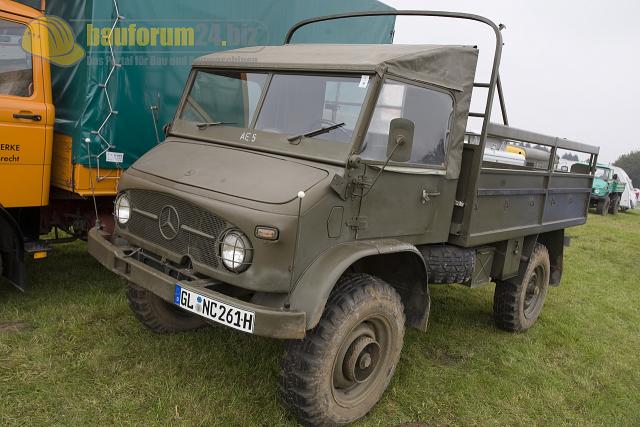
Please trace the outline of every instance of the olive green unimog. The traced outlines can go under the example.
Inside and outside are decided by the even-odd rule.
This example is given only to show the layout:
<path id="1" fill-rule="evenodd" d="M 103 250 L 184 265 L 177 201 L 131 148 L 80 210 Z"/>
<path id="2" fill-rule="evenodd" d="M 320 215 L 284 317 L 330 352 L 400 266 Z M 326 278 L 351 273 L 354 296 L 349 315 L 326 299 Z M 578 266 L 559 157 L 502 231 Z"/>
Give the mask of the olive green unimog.
<path id="1" fill-rule="evenodd" d="M 474 82 L 478 50 L 470 46 L 398 45 L 305 45 L 289 43 L 294 32 L 304 25 L 344 16 L 325 17 L 303 22 L 292 29 L 285 45 L 242 49 L 209 55 L 196 60 L 166 141 L 142 157 L 122 177 L 115 207 L 116 231 L 109 237 L 99 227 L 90 232 L 89 250 L 103 265 L 126 280 L 131 308 L 140 321 L 156 332 L 182 331 L 216 323 L 248 333 L 286 340 L 279 385 L 283 403 L 301 422 L 311 425 L 343 425 L 364 416 L 380 398 L 392 378 L 400 356 L 406 326 L 426 331 L 430 305 L 428 283 L 478 286 L 495 282 L 494 314 L 498 328 L 520 332 L 532 326 L 540 314 L 549 285 L 558 285 L 562 276 L 564 228 L 585 223 L 598 148 L 508 127 L 503 103 L 504 126 L 488 123 L 495 92 L 503 100 L 498 71 L 502 42 L 499 27 L 482 17 L 438 12 L 393 11 L 353 14 L 346 16 L 419 15 L 475 20 L 491 26 L 496 36 L 496 50 L 490 82 Z M 540 168 L 482 160 L 487 139 L 548 146 L 550 163 Z M 555 171 L 553 161 L 559 148 L 584 152 L 591 161 L 581 173 Z M 473 87 L 488 92 L 485 112 L 469 112 Z M 481 133 L 467 132 L 468 117 L 483 119 Z"/>

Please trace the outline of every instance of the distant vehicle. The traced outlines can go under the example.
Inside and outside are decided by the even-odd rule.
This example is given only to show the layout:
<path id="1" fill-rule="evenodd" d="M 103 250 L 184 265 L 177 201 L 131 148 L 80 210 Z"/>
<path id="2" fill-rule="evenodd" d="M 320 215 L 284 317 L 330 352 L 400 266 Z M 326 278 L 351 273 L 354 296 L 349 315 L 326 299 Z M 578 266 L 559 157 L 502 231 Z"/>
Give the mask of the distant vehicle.
<path id="1" fill-rule="evenodd" d="M 629 209 L 634 209 L 637 204 L 637 199 L 636 195 L 634 191 L 633 184 L 630 178 L 626 172 L 621 168 L 616 166 L 612 166 L 614 173 L 618 175 L 620 181 L 624 182 L 626 184 L 624 190 L 621 195 L 620 204 L 620 210 L 625 211 Z"/>
<path id="2" fill-rule="evenodd" d="M 518 166 L 526 166 L 526 159 L 524 155 L 500 150 L 492 148 L 487 148 L 484 152 L 484 161 L 487 162 L 502 163 L 502 164 Z"/>
<path id="3" fill-rule="evenodd" d="M 597 213 L 604 216 L 610 213 L 614 215 L 618 213 L 623 192 L 625 191 L 626 183 L 619 179 L 619 176 L 614 171 L 612 167 L 607 165 L 598 163 L 597 165 L 590 198 L 590 207 L 595 208 Z M 577 172 L 589 166 L 585 163 L 575 163 L 570 170 L 573 172 Z"/>
<path id="4" fill-rule="evenodd" d="M 521 145 L 509 144 L 505 147 L 505 151 L 521 155 L 526 158 L 526 166 L 538 169 L 547 169 L 549 162 L 550 152 L 545 149 Z"/>
<path id="5" fill-rule="evenodd" d="M 549 162 L 550 152 L 542 148 L 538 148 L 524 145 L 518 142 L 506 139 L 488 138 L 486 147 L 484 153 L 484 161 L 488 162 L 501 163 L 516 166 L 521 166 L 538 169 L 547 169 Z M 477 140 L 470 138 L 469 143 L 478 144 Z M 555 170 L 561 170 L 556 167 Z M 569 171 L 568 167 L 565 172 Z"/>
<path id="6" fill-rule="evenodd" d="M 578 162 L 564 159 L 560 159 L 556 165 L 555 171 L 565 172 L 567 173 L 571 171 L 571 167 Z"/>

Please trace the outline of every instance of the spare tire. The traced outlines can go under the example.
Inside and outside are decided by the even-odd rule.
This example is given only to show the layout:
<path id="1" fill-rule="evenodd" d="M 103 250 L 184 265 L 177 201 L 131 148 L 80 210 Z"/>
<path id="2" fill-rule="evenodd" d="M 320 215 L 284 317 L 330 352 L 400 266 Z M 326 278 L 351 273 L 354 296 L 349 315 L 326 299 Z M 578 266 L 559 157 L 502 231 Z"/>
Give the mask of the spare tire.
<path id="1" fill-rule="evenodd" d="M 464 283 L 470 281 L 475 267 L 475 250 L 449 245 L 426 245 L 418 247 L 424 258 L 427 266 L 428 276 L 428 282 L 432 284 L 445 284 Z"/>

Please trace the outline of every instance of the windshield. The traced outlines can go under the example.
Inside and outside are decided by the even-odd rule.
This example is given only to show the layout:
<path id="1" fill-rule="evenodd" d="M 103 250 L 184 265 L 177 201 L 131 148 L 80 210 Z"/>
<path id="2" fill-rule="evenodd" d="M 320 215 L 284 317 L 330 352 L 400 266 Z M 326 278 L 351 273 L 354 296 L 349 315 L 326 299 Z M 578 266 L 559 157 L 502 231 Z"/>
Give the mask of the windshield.
<path id="1" fill-rule="evenodd" d="M 222 124 L 235 127 L 246 128 L 251 125 L 261 95 L 267 79 L 267 74 L 238 72 L 198 71 L 194 79 L 193 84 L 185 102 L 180 118 L 184 120 L 199 123 Z"/>
<path id="2" fill-rule="evenodd" d="M 323 141 L 326 149 L 335 152 L 337 143 L 344 150 L 348 150 L 363 106 L 369 84 L 369 76 L 274 74 L 268 83 L 268 73 L 233 72 L 197 70 L 178 119 L 197 124 L 199 129 L 221 126 L 255 129 L 277 135 L 283 149 L 298 137 L 307 136 L 319 143 Z M 252 142 L 261 143 L 256 137 Z"/>
<path id="3" fill-rule="evenodd" d="M 256 129 L 268 132 L 284 134 L 289 136 L 302 134 L 342 124 L 331 131 L 317 137 L 321 139 L 346 143 L 351 142 L 353 133 L 367 92 L 366 85 L 362 84 L 362 78 L 356 77 L 297 75 L 274 75 L 256 124 Z"/>
<path id="4" fill-rule="evenodd" d="M 609 169 L 597 168 L 595 173 L 595 177 L 598 178 L 605 180 L 607 180 L 609 177 Z"/>

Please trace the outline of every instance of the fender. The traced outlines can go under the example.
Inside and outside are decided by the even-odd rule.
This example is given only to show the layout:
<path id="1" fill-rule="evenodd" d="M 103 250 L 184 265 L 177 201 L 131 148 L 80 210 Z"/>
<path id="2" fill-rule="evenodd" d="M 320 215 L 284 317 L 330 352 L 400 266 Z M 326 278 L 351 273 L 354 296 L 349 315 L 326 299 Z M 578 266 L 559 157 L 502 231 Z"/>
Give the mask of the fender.
<path id="1" fill-rule="evenodd" d="M 425 331 L 428 317 L 429 301 L 427 282 L 427 270 L 424 260 L 416 247 L 410 244 L 391 239 L 384 240 L 367 240 L 343 243 L 335 246 L 322 253 L 303 273 L 297 282 L 291 294 L 290 300 L 290 309 L 303 312 L 307 313 L 307 330 L 311 329 L 316 326 L 320 319 L 329 296 L 338 280 L 351 266 L 368 257 L 381 256 L 395 254 L 405 254 L 420 260 L 417 274 L 423 290 L 418 292 L 423 295 L 424 302 L 423 307 L 425 311 L 418 321 L 412 321 L 408 315 L 408 323 Z"/>
<path id="2" fill-rule="evenodd" d="M 25 291 L 26 281 L 26 272 L 24 258 L 24 236 L 18 224 L 11 214 L 4 208 L 0 205 L 0 252 L 2 268 L 1 274 L 5 277 L 15 286 L 22 291 Z"/>

